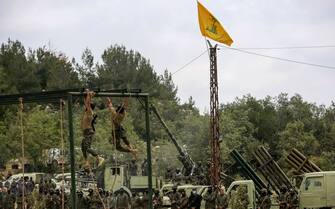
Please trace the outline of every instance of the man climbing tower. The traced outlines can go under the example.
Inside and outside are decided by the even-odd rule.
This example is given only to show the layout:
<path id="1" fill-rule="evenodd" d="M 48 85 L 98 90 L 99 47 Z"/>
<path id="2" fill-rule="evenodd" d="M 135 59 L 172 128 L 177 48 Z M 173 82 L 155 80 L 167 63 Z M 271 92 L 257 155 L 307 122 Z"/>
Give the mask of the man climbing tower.
<path id="1" fill-rule="evenodd" d="M 112 127 L 112 135 L 110 139 L 110 143 L 115 145 L 117 150 L 121 152 L 130 152 L 136 159 L 137 157 L 137 150 L 134 148 L 132 146 L 127 138 L 126 133 L 126 131 L 121 124 L 126 115 L 126 110 L 128 106 L 128 99 L 126 98 L 124 99 L 122 104 L 115 109 L 110 98 L 108 98 L 108 107 L 111 113 Z M 121 143 L 121 138 L 124 143 L 125 143 L 126 147 L 122 146 Z"/>
<path id="2" fill-rule="evenodd" d="M 82 119 L 81 123 L 81 127 L 83 131 L 83 137 L 82 141 L 81 146 L 82 151 L 85 162 L 84 163 L 84 168 L 89 170 L 90 164 L 88 160 L 88 154 L 90 154 L 95 157 L 96 157 L 98 164 L 98 166 L 101 166 L 104 161 L 104 159 L 98 155 L 96 151 L 91 148 L 91 145 L 94 139 L 95 130 L 94 125 L 97 117 L 94 113 L 93 111 L 95 107 L 95 106 L 92 102 L 92 97 L 93 97 L 95 93 L 91 91 L 87 90 L 86 89 L 86 93 L 84 96 L 84 100 L 85 110 Z"/>

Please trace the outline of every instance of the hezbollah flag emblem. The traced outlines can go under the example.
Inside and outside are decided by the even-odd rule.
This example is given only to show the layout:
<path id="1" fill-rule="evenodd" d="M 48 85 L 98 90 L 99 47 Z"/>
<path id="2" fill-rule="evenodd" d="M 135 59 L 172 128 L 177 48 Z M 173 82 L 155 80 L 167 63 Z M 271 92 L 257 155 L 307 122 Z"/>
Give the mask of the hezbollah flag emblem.
<path id="1" fill-rule="evenodd" d="M 218 20 L 205 8 L 202 4 L 198 2 L 198 14 L 199 24 L 202 35 L 212 39 L 218 42 L 225 44 L 229 46 L 233 43 L 233 41 L 229 35 L 225 30 Z"/>

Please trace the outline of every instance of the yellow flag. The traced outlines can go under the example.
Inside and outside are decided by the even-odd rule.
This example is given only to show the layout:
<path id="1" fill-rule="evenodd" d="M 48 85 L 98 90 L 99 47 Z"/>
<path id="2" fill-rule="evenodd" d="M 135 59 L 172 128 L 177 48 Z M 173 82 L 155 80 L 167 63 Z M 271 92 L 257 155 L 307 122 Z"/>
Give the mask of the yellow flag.
<path id="1" fill-rule="evenodd" d="M 225 30 L 223 27 L 215 17 L 199 2 L 198 3 L 198 14 L 199 24 L 202 35 L 203 35 L 214 40 L 218 42 L 223 43 L 229 46 L 233 43 L 233 41 L 229 35 Z"/>

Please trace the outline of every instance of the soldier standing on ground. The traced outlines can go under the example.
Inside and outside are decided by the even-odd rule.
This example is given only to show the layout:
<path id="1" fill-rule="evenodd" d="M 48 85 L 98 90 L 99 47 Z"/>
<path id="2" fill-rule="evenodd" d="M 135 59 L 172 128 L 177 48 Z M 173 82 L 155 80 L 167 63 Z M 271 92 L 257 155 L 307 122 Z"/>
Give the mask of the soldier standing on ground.
<path id="1" fill-rule="evenodd" d="M 214 192 L 213 191 L 212 187 L 209 187 L 206 194 L 205 194 L 203 198 L 205 202 L 205 209 L 215 209 L 215 203 L 216 197 L 216 193 Z"/>
<path id="2" fill-rule="evenodd" d="M 217 209 L 226 209 L 228 207 L 228 203 L 227 196 L 226 196 L 223 188 L 222 187 L 219 191 L 219 192 L 217 196 L 216 201 Z"/>
<path id="3" fill-rule="evenodd" d="M 147 176 L 148 167 L 148 163 L 146 158 L 145 158 L 141 165 L 142 176 Z"/>
<path id="4" fill-rule="evenodd" d="M 9 189 L 8 191 L 6 187 L 4 187 L 2 193 L 3 191 L 2 204 L 3 202 L 3 208 L 10 209 L 14 209 L 15 205 L 15 195 L 11 193 L 11 192 Z"/>
<path id="5" fill-rule="evenodd" d="M 120 188 L 119 192 L 116 198 L 116 208 L 119 209 L 129 209 L 129 208 L 131 204 L 130 199 L 128 195 L 124 189 L 122 188 Z"/>
<path id="6" fill-rule="evenodd" d="M 298 207 L 298 198 L 296 193 L 294 189 L 292 187 L 289 191 L 288 195 L 287 196 L 287 209 L 294 209 Z"/>
<path id="7" fill-rule="evenodd" d="M 287 189 L 286 185 L 282 185 L 280 189 L 280 193 L 278 197 L 279 207 L 279 209 L 286 209 L 287 207 L 287 202 L 286 197 L 287 193 Z"/>
<path id="8" fill-rule="evenodd" d="M 162 198 L 160 195 L 160 194 L 159 190 L 154 190 L 153 203 L 153 207 L 154 209 L 158 209 L 162 208 L 163 205 Z"/>
<path id="9" fill-rule="evenodd" d="M 200 209 L 201 205 L 202 197 L 200 194 L 198 194 L 196 189 L 194 188 L 193 188 L 190 196 L 188 202 L 188 209 Z"/>
<path id="10" fill-rule="evenodd" d="M 22 208 L 23 202 L 22 194 L 19 193 L 16 197 L 16 200 L 17 208 Z"/>
<path id="11" fill-rule="evenodd" d="M 188 198 L 186 194 L 186 191 L 183 189 L 181 189 L 180 192 L 181 196 L 180 198 L 179 209 L 187 209 L 188 203 Z"/>
<path id="12" fill-rule="evenodd" d="M 87 199 L 88 201 L 87 200 L 90 209 L 99 209 L 103 206 L 101 206 L 101 201 L 99 197 L 97 192 L 92 189 L 89 189 L 89 194 Z"/>
<path id="13" fill-rule="evenodd" d="M 137 176 L 137 172 L 138 168 L 135 160 L 132 160 L 129 167 L 130 167 L 130 175 L 133 176 Z"/>
<path id="14" fill-rule="evenodd" d="M 177 186 L 175 184 L 172 188 L 172 191 L 168 196 L 171 202 L 171 209 L 178 209 L 180 199 L 181 195 L 180 194 L 177 190 Z"/>
<path id="15" fill-rule="evenodd" d="M 80 209 L 85 209 L 87 205 L 87 203 L 86 203 L 84 198 L 83 193 L 82 191 L 77 191 L 77 199 L 76 197 L 77 204 L 77 208 Z"/>
<path id="16" fill-rule="evenodd" d="M 260 196 L 258 202 L 258 209 L 270 209 L 271 207 L 271 199 L 266 188 L 262 188 L 261 191 Z"/>

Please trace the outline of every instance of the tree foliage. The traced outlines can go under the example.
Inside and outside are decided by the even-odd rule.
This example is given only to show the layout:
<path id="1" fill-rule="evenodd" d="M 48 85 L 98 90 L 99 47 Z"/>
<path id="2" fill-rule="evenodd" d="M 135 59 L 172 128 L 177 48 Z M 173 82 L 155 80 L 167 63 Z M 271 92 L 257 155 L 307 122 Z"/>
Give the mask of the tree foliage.
<path id="1" fill-rule="evenodd" d="M 162 75 L 157 74 L 147 58 L 143 57 L 140 53 L 120 45 L 112 45 L 105 49 L 101 57 L 101 63 L 96 62 L 91 50 L 86 48 L 83 53 L 80 62 L 67 58 L 63 53 L 50 50 L 45 47 L 41 47 L 35 50 L 25 48 L 21 42 L 9 40 L 1 44 L 0 53 L 0 94 L 9 94 L 71 88 L 132 89 L 140 89 L 144 92 L 149 92 L 151 96 L 151 103 L 155 105 L 168 126 L 177 139 L 179 144 L 188 150 L 194 161 L 207 161 L 210 157 L 209 142 L 210 138 L 209 125 L 209 115 L 199 112 L 192 97 L 186 102 L 182 103 L 177 95 L 178 90 L 172 79 L 171 73 L 166 69 Z M 229 155 L 232 149 L 237 149 L 250 161 L 253 157 L 253 150 L 260 145 L 266 145 L 276 160 L 282 160 L 292 148 L 296 148 L 315 161 L 324 170 L 335 169 L 335 107 L 334 103 L 328 107 L 307 102 L 298 94 L 291 96 L 283 93 L 275 97 L 267 97 L 263 99 L 258 99 L 250 95 L 246 95 L 229 103 L 221 104 L 220 110 L 221 143 L 221 156 L 224 168 L 230 166 L 233 162 Z M 57 104 L 37 104 L 35 105 L 25 105 L 24 120 L 25 127 L 24 131 L 26 156 L 35 164 L 40 162 L 43 149 L 60 146 L 59 119 L 59 109 Z M 0 107 L 0 161 L 4 164 L 7 160 L 20 157 L 20 128 L 17 112 L 17 107 L 13 106 Z M 169 166 L 179 166 L 177 159 L 178 154 L 169 137 L 155 116 L 150 113 L 151 137 L 153 141 L 153 161 L 156 168 L 156 173 Z M 143 102 L 130 97 L 129 114 L 125 122 L 126 127 L 130 141 L 140 149 L 140 158 L 145 159 L 145 126 Z M 110 114 L 106 108 L 104 99 L 96 99 L 98 119 L 96 138 L 93 145 L 107 156 L 122 159 L 129 159 L 129 155 L 124 155 L 116 152 L 108 140 L 111 134 Z M 81 115 L 83 111 L 81 98 L 76 104 L 74 110 L 74 121 L 77 156 L 80 161 L 80 145 L 82 134 L 80 128 Z M 121 103 L 121 99 L 113 98 L 113 105 Z"/>

